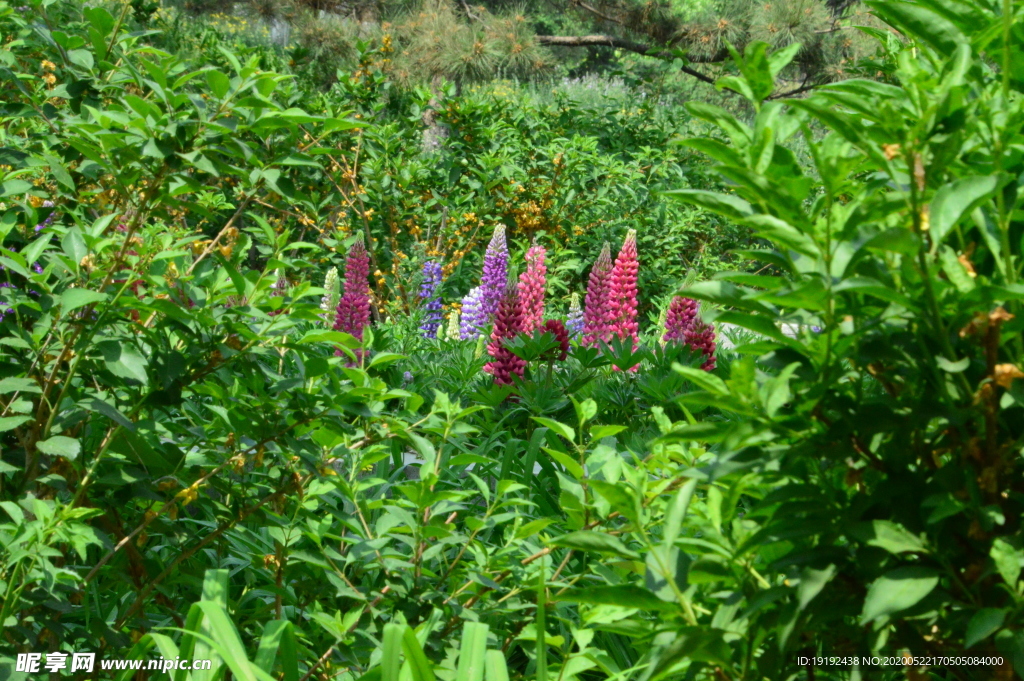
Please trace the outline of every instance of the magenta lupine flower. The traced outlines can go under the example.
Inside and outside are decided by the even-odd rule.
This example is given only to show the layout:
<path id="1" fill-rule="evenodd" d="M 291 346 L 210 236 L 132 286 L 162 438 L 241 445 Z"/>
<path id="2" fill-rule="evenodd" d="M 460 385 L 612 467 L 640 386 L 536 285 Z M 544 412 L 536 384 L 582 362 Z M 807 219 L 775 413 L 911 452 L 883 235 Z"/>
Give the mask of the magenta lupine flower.
<path id="1" fill-rule="evenodd" d="M 487 314 L 483 304 L 483 292 L 481 287 L 475 287 L 462 299 L 460 327 L 460 336 L 462 340 L 475 339 L 479 338 L 487 324 Z"/>
<path id="2" fill-rule="evenodd" d="M 426 311 L 425 319 L 420 328 L 425 338 L 435 338 L 442 319 L 442 302 L 438 293 L 441 283 L 443 274 L 441 265 L 433 260 L 429 260 L 424 263 L 422 271 L 422 282 L 419 296 Z"/>
<path id="3" fill-rule="evenodd" d="M 497 310 L 506 288 L 508 267 L 508 250 L 506 240 L 505 226 L 500 224 L 496 228 L 484 256 L 483 268 L 481 282 L 483 308 L 489 321 L 493 317 Z"/>
<path id="4" fill-rule="evenodd" d="M 527 362 L 514 354 L 507 348 L 505 341 L 513 338 L 522 331 L 523 311 L 515 284 L 509 284 L 499 303 L 488 349 L 492 361 L 484 366 L 484 370 L 493 375 L 497 384 L 509 385 L 513 384 L 512 374 L 522 377 Z"/>
<path id="5" fill-rule="evenodd" d="M 580 305 L 580 297 L 578 293 L 574 292 L 571 297 L 569 311 L 567 319 L 566 326 L 573 338 L 578 336 L 583 329 L 584 324 L 583 311 Z"/>
<path id="6" fill-rule="evenodd" d="M 369 321 L 370 313 L 370 294 L 368 281 L 369 273 L 369 257 L 364 242 L 360 239 L 354 243 L 349 252 L 346 263 L 344 289 L 336 309 L 334 330 L 349 333 L 357 339 L 362 340 L 364 328 Z M 335 353 L 338 357 L 343 354 L 339 348 Z"/>
<path id="7" fill-rule="evenodd" d="M 599 341 L 609 341 L 610 333 L 609 323 L 612 317 L 612 311 L 610 307 L 610 277 L 612 267 L 609 244 L 605 243 L 601 252 L 590 273 L 583 314 L 583 344 L 588 347 L 596 346 Z"/>
<path id="8" fill-rule="evenodd" d="M 523 310 L 523 326 L 522 331 L 527 334 L 532 334 L 535 329 L 541 325 L 544 313 L 546 278 L 546 267 L 545 263 L 546 249 L 541 246 L 535 245 L 526 251 L 525 258 L 527 265 L 526 271 L 519 276 L 518 290 Z"/>
<path id="9" fill-rule="evenodd" d="M 716 359 L 714 355 L 716 347 L 714 327 L 698 317 L 684 335 L 684 340 L 693 350 L 702 352 L 706 358 L 701 367 L 704 371 L 713 371 L 716 366 Z"/>
<path id="10" fill-rule="evenodd" d="M 695 351 L 703 353 L 705 358 L 701 368 L 707 371 L 713 370 L 717 364 L 714 355 L 716 345 L 713 325 L 703 322 L 699 315 L 699 306 L 697 301 L 681 296 L 675 296 L 671 302 L 667 313 L 663 340 L 667 343 L 685 344 Z"/>
<path id="11" fill-rule="evenodd" d="M 663 341 L 680 343 L 684 341 L 684 333 L 690 329 L 698 315 L 698 304 L 695 300 L 681 296 L 675 296 L 669 304 L 665 322 Z"/>

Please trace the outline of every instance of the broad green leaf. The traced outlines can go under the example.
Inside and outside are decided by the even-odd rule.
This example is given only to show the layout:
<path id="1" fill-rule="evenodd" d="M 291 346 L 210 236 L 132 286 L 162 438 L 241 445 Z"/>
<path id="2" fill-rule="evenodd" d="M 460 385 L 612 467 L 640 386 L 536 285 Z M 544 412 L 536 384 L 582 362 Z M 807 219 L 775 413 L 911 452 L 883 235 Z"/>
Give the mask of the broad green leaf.
<path id="1" fill-rule="evenodd" d="M 407 625 L 392 622 L 384 625 L 381 664 L 381 681 L 399 681 L 399 672 L 401 664 L 400 655 L 403 635 L 408 628 Z"/>
<path id="2" fill-rule="evenodd" d="M 993 544 L 989 554 L 993 561 L 998 572 L 1010 588 L 1015 590 L 1021 570 L 1024 565 L 1024 551 L 1018 549 L 1002 538 L 996 538 Z"/>
<path id="3" fill-rule="evenodd" d="M 505 657 L 501 651 L 497 650 L 488 650 L 485 657 L 486 674 L 485 675 L 486 681 L 509 681 L 509 674 Z M 413 681 L 420 681 L 418 678 Z"/>
<path id="4" fill-rule="evenodd" d="M 106 366 L 114 375 L 136 381 L 144 385 L 148 385 L 148 375 L 147 371 L 148 363 L 133 345 L 122 341 L 111 341 L 98 342 L 97 346 L 103 355 Z"/>
<path id="5" fill-rule="evenodd" d="M 921 566 L 905 566 L 890 571 L 873 582 L 868 589 L 861 616 L 861 622 L 865 624 L 910 608 L 917 604 L 935 589 L 939 581 L 939 576 L 934 570 Z"/>
<path id="6" fill-rule="evenodd" d="M 53 456 L 60 456 L 70 460 L 75 460 L 81 452 L 81 446 L 78 440 L 64 436 L 53 436 L 45 440 L 36 443 L 36 447 L 43 453 Z"/>
<path id="7" fill-rule="evenodd" d="M 964 644 L 966 650 L 987 638 L 998 630 L 1003 624 L 1007 613 L 1006 609 L 984 608 L 975 612 L 968 624 Z"/>
<path id="8" fill-rule="evenodd" d="M 962 217 L 971 213 L 978 204 L 992 196 L 1002 184 L 1001 177 L 997 175 L 963 177 L 942 186 L 933 197 L 929 212 L 929 223 L 933 248 L 937 247 Z"/>
<path id="9" fill-rule="evenodd" d="M 915 536 L 899 524 L 885 520 L 875 520 L 868 523 L 861 523 L 854 527 L 851 533 L 856 537 L 869 545 L 880 547 L 894 554 L 909 552 L 927 552 L 927 548 L 919 537 Z"/>
<path id="10" fill-rule="evenodd" d="M 672 367 L 675 372 L 681 375 L 694 384 L 699 388 L 718 396 L 725 396 L 729 394 L 729 390 L 725 383 L 722 379 L 710 372 L 700 369 L 683 366 L 677 363 L 673 363 Z"/>
<path id="11" fill-rule="evenodd" d="M 66 314 L 81 307 L 98 303 L 107 299 L 107 295 L 98 292 L 85 289 L 73 288 L 63 292 L 61 296 L 61 304 L 63 312 Z"/>
<path id="12" fill-rule="evenodd" d="M 668 507 L 665 517 L 664 544 L 669 547 L 674 544 L 679 535 L 690 504 L 698 483 L 697 478 L 690 478 L 679 490 L 673 498 Z"/>
<path id="13" fill-rule="evenodd" d="M 822 590 L 829 581 L 839 572 L 835 566 L 831 564 L 824 569 L 818 570 L 807 567 L 801 571 L 800 582 L 797 589 L 798 611 L 803 611 L 807 606 Z"/>

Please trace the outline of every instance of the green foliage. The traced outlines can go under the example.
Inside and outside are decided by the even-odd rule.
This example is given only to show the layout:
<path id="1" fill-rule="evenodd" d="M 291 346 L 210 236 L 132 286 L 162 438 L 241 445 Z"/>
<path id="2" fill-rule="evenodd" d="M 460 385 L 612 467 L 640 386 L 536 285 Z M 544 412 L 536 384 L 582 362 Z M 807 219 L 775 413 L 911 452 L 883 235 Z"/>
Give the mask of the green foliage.
<path id="1" fill-rule="evenodd" d="M 1024 7 L 962 7 L 931 1 L 873 5 L 910 43 L 885 43 L 886 82 L 851 79 L 803 99 L 778 101 L 779 77 L 798 52 L 753 42 L 731 51 L 738 71 L 718 84 L 749 99 L 749 117 L 697 100 L 680 121 L 654 104 L 602 106 L 485 89 L 395 91 L 383 64 L 388 47 L 360 45 L 327 94 L 263 66 L 276 48 L 187 25 L 155 37 L 135 30 L 145 7 L 49 2 L 18 10 L 0 1 L 0 118 L 0 304 L 0 619 L 5 677 L 19 652 L 90 650 L 104 657 L 212 659 L 211 671 L 174 670 L 174 679 L 513 680 L 793 679 L 810 675 L 798 655 L 978 655 L 996 663 L 879 669 L 818 667 L 814 678 L 1007 678 L 1024 675 L 1021 451 L 1024 396 L 1021 178 L 1024 83 L 1013 61 Z M 551 315 L 559 318 L 558 298 L 576 289 L 600 243 L 639 229 L 642 316 L 652 319 L 679 285 L 737 331 L 711 373 L 685 348 L 660 344 L 661 329 L 644 327 L 638 347 L 619 341 L 556 358 L 550 333 L 509 342 L 528 367 L 514 386 L 496 386 L 483 369 L 482 343 L 421 338 L 414 313 L 420 261 L 445 255 L 447 300 L 474 285 L 481 242 L 499 220 L 511 227 L 513 264 L 535 235 L 549 246 Z M 361 341 L 328 328 L 320 308 L 322 271 L 360 237 L 371 246 L 376 317 Z M 736 254 L 772 270 L 687 278 L 721 270 L 721 256 L 692 246 L 748 245 L 748 229 L 765 247 Z M 446 137 L 441 145 L 424 145 L 424 132 Z"/>

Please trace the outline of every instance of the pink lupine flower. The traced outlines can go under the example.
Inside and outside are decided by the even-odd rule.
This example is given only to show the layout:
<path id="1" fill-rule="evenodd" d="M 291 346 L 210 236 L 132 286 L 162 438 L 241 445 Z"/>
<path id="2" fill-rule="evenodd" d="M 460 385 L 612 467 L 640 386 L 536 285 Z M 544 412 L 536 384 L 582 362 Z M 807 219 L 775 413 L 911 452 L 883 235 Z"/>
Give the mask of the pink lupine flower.
<path id="1" fill-rule="evenodd" d="M 337 305 L 334 330 L 348 333 L 362 341 L 363 330 L 370 318 L 370 291 L 368 282 L 369 272 L 369 257 L 364 242 L 360 239 L 354 243 L 349 252 L 346 262 L 344 289 Z M 338 357 L 343 354 L 339 348 L 335 353 Z"/>
<path id="2" fill-rule="evenodd" d="M 590 273 L 586 295 L 583 317 L 583 345 L 590 347 L 596 346 L 599 341 L 609 341 L 610 333 L 609 323 L 611 319 L 612 311 L 610 307 L 610 278 L 612 266 L 609 245 L 605 243 L 601 252 Z"/>
<path id="3" fill-rule="evenodd" d="M 546 267 L 545 263 L 546 249 L 541 246 L 535 245 L 526 251 L 525 258 L 527 265 L 526 271 L 519 276 L 518 290 L 523 312 L 523 333 L 530 334 L 541 325 L 544 312 L 544 302 L 546 282 Z"/>
<path id="4" fill-rule="evenodd" d="M 500 300 L 495 319 L 488 351 L 493 360 L 484 366 L 484 370 L 493 375 L 497 384 L 509 385 L 513 384 L 512 374 L 522 377 L 527 362 L 512 353 L 507 347 L 505 341 L 513 338 L 522 331 L 523 312 L 517 289 L 514 284 L 509 284 Z"/>
<path id="5" fill-rule="evenodd" d="M 637 319 L 637 282 L 638 266 L 635 230 L 630 229 L 613 266 L 610 279 L 610 306 L 614 316 L 611 331 L 621 339 L 632 338 L 635 346 L 637 341 L 638 324 Z"/>

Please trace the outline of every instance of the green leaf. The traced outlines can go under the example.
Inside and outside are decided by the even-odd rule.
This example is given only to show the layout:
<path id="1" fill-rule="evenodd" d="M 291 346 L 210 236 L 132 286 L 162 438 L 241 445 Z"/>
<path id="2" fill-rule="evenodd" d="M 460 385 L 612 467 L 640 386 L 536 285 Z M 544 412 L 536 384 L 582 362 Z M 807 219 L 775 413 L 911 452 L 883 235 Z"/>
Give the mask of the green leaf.
<path id="1" fill-rule="evenodd" d="M 0 432 L 7 432 L 25 423 L 33 420 L 33 417 L 29 416 L 14 416 L 10 417 L 0 417 Z"/>
<path id="2" fill-rule="evenodd" d="M 69 460 L 75 460 L 81 452 L 81 446 L 78 440 L 64 436 L 53 436 L 45 440 L 36 443 L 37 449 L 45 454 L 53 456 L 61 456 Z"/>
<path id="3" fill-rule="evenodd" d="M 672 190 L 664 192 L 665 197 L 676 199 L 719 214 L 731 219 L 741 221 L 751 216 L 753 211 L 749 203 L 743 199 L 734 195 L 730 195 L 700 190 L 690 190 Z"/>
<path id="4" fill-rule="evenodd" d="M 550 429 L 563 437 L 570 443 L 574 443 L 575 439 L 575 430 L 569 426 L 548 418 L 538 417 L 530 417 L 536 422 Z"/>
<path id="5" fill-rule="evenodd" d="M 967 369 L 970 363 L 970 358 L 965 357 L 955 362 L 953 362 L 938 354 L 935 358 L 937 365 L 944 371 L 951 373 L 960 373 Z"/>
<path id="6" fill-rule="evenodd" d="M 869 523 L 862 523 L 855 526 L 851 533 L 856 537 L 869 545 L 880 547 L 894 554 L 909 552 L 927 552 L 927 548 L 922 541 L 899 524 L 885 520 L 875 520 Z"/>
<path id="7" fill-rule="evenodd" d="M 1011 589 L 1016 590 L 1018 580 L 1024 560 L 1024 551 L 1016 548 L 1002 538 L 997 538 L 993 543 L 989 554 L 993 561 L 997 570 L 1007 584 Z"/>
<path id="8" fill-rule="evenodd" d="M 206 72 L 206 79 L 211 91 L 217 99 L 223 99 L 230 89 L 230 80 L 226 75 L 216 70 L 210 70 Z"/>
<path id="9" fill-rule="evenodd" d="M 14 392 L 23 392 L 40 393 L 43 391 L 35 381 L 27 378 L 15 377 L 10 377 L 0 380 L 0 394 L 6 394 Z"/>
<path id="10" fill-rule="evenodd" d="M 485 657 L 486 675 L 485 674 L 486 681 L 509 681 L 509 675 L 507 665 L 504 654 L 498 650 L 488 650 Z M 414 681 L 419 681 L 419 679 L 414 679 Z"/>
<path id="11" fill-rule="evenodd" d="M 434 681 L 435 677 L 432 665 L 426 656 L 421 644 L 412 628 L 407 626 L 403 633 L 403 649 L 410 667 L 413 681 Z"/>
<path id="12" fill-rule="evenodd" d="M 969 42 L 957 26 L 947 19 L 917 3 L 906 2 L 901 0 L 872 0 L 867 3 L 882 20 L 899 29 L 912 39 L 920 41 L 935 49 L 941 55 L 953 54 L 958 46 Z"/>
<path id="13" fill-rule="evenodd" d="M 4 181 L 0 187 L 0 198 L 18 194 L 23 194 L 31 190 L 33 186 L 31 183 L 24 180 L 16 179 Z"/>
<path id="14" fill-rule="evenodd" d="M 61 296 L 61 305 L 64 313 L 66 314 L 78 308 L 104 301 L 107 299 L 107 295 L 99 292 L 78 288 L 73 288 L 63 292 Z"/>
<path id="15" fill-rule="evenodd" d="M 663 612 L 678 612 L 678 605 L 661 599 L 648 589 L 636 585 L 624 584 L 609 586 L 604 585 L 574 589 L 570 589 L 555 596 L 555 600 L 577 603 L 583 603 L 599 605 L 611 605 L 620 607 Z"/>
<path id="16" fill-rule="evenodd" d="M 489 629 L 488 625 L 477 622 L 466 622 L 464 626 L 455 681 L 483 681 L 484 663 Z"/>
<path id="17" fill-rule="evenodd" d="M 543 450 L 564 467 L 577 480 L 581 480 L 584 476 L 584 470 L 582 466 L 569 455 L 560 451 L 545 447 Z"/>
<path id="18" fill-rule="evenodd" d="M 729 394 L 729 390 L 725 383 L 722 379 L 710 372 L 700 369 L 683 366 L 677 363 L 673 363 L 672 367 L 674 371 L 687 379 L 699 388 L 718 396 L 725 396 Z"/>
<path id="19" fill-rule="evenodd" d="M 1006 609 L 984 608 L 974 614 L 968 624 L 964 644 L 965 650 L 970 648 L 996 632 L 1003 624 L 1007 613 Z"/>
<path id="20" fill-rule="evenodd" d="M 878 578 L 870 585 L 864 604 L 860 622 L 865 624 L 910 608 L 917 604 L 935 589 L 939 581 L 939 576 L 934 570 L 920 566 L 907 566 L 895 569 Z"/>
<path id="21" fill-rule="evenodd" d="M 639 554 L 627 548 L 623 542 L 614 536 L 589 530 L 581 530 L 563 535 L 549 541 L 549 544 L 582 551 L 589 551 L 612 554 L 628 559 L 639 560 Z"/>
<path id="22" fill-rule="evenodd" d="M 1002 178 L 998 175 L 964 177 L 942 186 L 933 197 L 929 211 L 929 224 L 933 246 L 936 247 L 963 217 L 970 214 L 979 204 L 993 195 L 1002 183 Z"/>
<path id="23" fill-rule="evenodd" d="M 296 681 L 298 674 L 297 659 L 293 624 L 286 620 L 274 620 L 267 623 L 262 634 L 254 662 L 260 669 L 269 674 L 273 673 L 275 661 L 280 657 L 284 674 L 284 681 Z"/>
<path id="24" fill-rule="evenodd" d="M 408 629 L 407 625 L 392 622 L 384 625 L 381 662 L 381 681 L 399 681 L 399 672 L 401 664 L 400 653 L 404 632 Z"/>
<path id="25" fill-rule="evenodd" d="M 697 478 L 690 478 L 679 490 L 668 507 L 665 518 L 664 543 L 667 547 L 673 545 L 678 537 L 689 506 L 698 483 Z"/>
<path id="26" fill-rule="evenodd" d="M 822 570 L 817 570 L 810 568 L 804 568 L 801 573 L 799 586 L 797 590 L 798 612 L 803 611 L 806 607 L 822 590 L 829 581 L 836 575 L 838 571 L 835 565 L 831 564 Z"/>
<path id="27" fill-rule="evenodd" d="M 126 342 L 109 340 L 98 343 L 98 347 L 103 355 L 107 369 L 117 376 L 135 381 L 148 386 L 147 361 L 134 346 Z"/>
<path id="28" fill-rule="evenodd" d="M 68 57 L 69 61 L 87 70 L 91 70 L 94 65 L 94 61 L 92 53 L 90 51 L 83 49 L 77 49 L 68 51 Z"/>
<path id="29" fill-rule="evenodd" d="M 697 662 L 705 662 L 718 665 L 730 669 L 731 650 L 724 639 L 722 631 L 706 627 L 683 627 L 678 629 L 676 639 L 666 647 L 657 649 L 652 657 L 652 662 L 639 681 L 656 681 L 672 670 L 678 662 L 687 659 Z"/>

